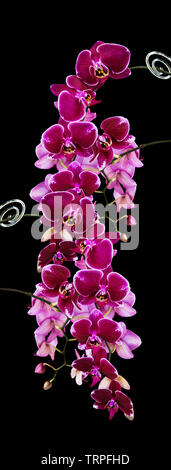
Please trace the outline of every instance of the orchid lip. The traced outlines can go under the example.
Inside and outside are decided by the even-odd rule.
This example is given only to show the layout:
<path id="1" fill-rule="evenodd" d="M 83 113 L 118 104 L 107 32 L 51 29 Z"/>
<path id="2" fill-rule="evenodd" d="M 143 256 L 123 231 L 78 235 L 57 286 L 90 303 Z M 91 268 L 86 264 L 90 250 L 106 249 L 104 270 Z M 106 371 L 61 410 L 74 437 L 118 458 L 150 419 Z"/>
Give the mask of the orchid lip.
<path id="1" fill-rule="evenodd" d="M 63 283 L 62 283 L 59 289 L 59 293 L 63 298 L 67 298 L 73 295 L 74 294 L 74 290 L 73 285 L 72 283 L 65 282 Z"/>
<path id="2" fill-rule="evenodd" d="M 71 143 L 66 143 L 62 145 L 62 151 L 64 154 L 65 155 L 74 155 L 76 153 L 76 149 L 74 145 Z"/>
<path id="3" fill-rule="evenodd" d="M 72 216 L 64 216 L 63 219 L 63 224 L 70 226 L 73 226 L 75 223 L 75 217 L 71 215 Z"/>
<path id="4" fill-rule="evenodd" d="M 98 137 L 98 142 L 103 150 L 107 150 L 111 147 L 112 143 L 112 140 L 110 136 L 106 134 L 104 134 Z"/>
<path id="5" fill-rule="evenodd" d="M 104 289 L 101 289 L 97 292 L 96 297 L 97 300 L 101 302 L 107 301 L 108 299 L 108 291 L 107 293 L 106 289 L 102 288 Z"/>
<path id="6" fill-rule="evenodd" d="M 53 262 L 55 263 L 59 261 L 62 262 L 64 261 L 64 257 L 61 252 L 58 251 L 53 257 Z"/>
<path id="7" fill-rule="evenodd" d="M 101 79 L 108 76 L 109 75 L 109 71 L 106 67 L 106 71 L 100 64 L 100 66 L 96 66 L 95 69 L 95 74 L 98 79 Z"/>

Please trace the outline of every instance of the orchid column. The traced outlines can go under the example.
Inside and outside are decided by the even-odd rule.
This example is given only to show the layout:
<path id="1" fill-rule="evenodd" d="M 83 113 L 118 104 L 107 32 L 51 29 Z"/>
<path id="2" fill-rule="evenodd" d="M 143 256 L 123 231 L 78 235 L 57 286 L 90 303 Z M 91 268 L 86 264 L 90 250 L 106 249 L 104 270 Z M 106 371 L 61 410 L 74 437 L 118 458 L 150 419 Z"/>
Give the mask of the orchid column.
<path id="1" fill-rule="evenodd" d="M 90 108 L 99 103 L 96 99 L 96 93 L 109 77 L 113 79 L 127 78 L 131 72 L 129 68 L 130 52 L 126 47 L 115 44 L 107 44 L 99 40 L 91 49 L 82 51 L 76 60 L 76 75 L 67 76 L 65 84 L 56 84 L 51 86 L 51 91 L 57 98 L 55 105 L 59 118 L 57 122 L 44 132 L 36 149 L 37 160 L 34 166 L 48 171 L 55 167 L 55 172 L 47 174 L 44 180 L 31 190 L 31 198 L 36 201 L 42 214 L 41 221 L 46 228 L 42 240 L 49 243 L 41 250 L 36 267 L 41 274 L 41 281 L 36 287 L 29 314 L 36 316 L 38 326 L 35 332 L 35 338 L 37 346 L 36 356 L 43 358 L 34 371 L 38 373 L 45 373 L 47 367 L 53 370 L 54 374 L 44 385 L 45 390 L 50 389 L 60 369 L 64 367 L 71 368 L 71 375 L 79 386 L 86 382 L 93 388 L 91 395 L 95 408 L 109 411 L 110 420 L 120 408 L 128 419 L 132 420 L 134 416 L 133 405 L 130 399 L 122 390 L 130 388 L 127 380 L 120 375 L 113 364 L 114 353 L 125 359 L 132 359 L 134 350 L 142 343 L 138 335 L 129 330 L 123 321 L 117 321 L 119 317 L 130 317 L 136 314 L 134 307 L 135 297 L 127 280 L 120 274 L 113 270 L 112 261 L 117 252 L 114 248 L 121 238 L 121 234 L 117 229 L 117 220 L 113 220 L 113 232 L 106 232 L 104 220 L 100 219 L 96 210 L 96 192 L 104 196 L 107 201 L 106 191 L 114 189 L 114 203 L 118 217 L 121 207 L 133 208 L 136 184 L 133 179 L 136 167 L 142 166 L 135 139 L 130 133 L 130 126 L 128 120 L 121 116 L 107 117 L 101 124 L 100 134 L 93 121 L 97 116 Z M 73 342 L 75 357 L 67 358 L 68 342 Z M 54 362 L 57 354 L 64 358 L 61 366 L 56 368 Z M 127 224 L 136 224 L 135 219 L 128 215 Z M 50 364 L 43 360 L 50 355 Z M 63 350 L 57 347 L 63 343 Z M 71 269 L 75 274 L 71 277 Z"/>

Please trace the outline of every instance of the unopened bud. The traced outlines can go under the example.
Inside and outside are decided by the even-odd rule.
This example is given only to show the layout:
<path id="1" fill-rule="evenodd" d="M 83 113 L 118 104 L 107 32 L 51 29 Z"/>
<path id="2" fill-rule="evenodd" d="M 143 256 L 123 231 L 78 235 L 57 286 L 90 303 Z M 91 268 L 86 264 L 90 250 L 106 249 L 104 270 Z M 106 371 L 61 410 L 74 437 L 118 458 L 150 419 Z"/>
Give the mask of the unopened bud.
<path id="1" fill-rule="evenodd" d="M 127 225 L 129 226 L 136 225 L 136 219 L 131 215 L 130 214 L 127 218 Z"/>
<path id="2" fill-rule="evenodd" d="M 45 391 L 51 389 L 52 387 L 52 383 L 50 381 L 46 381 L 44 384 L 43 388 Z"/>
<path id="3" fill-rule="evenodd" d="M 44 374 L 46 372 L 46 368 L 43 363 L 39 363 L 36 367 L 34 372 L 40 374 Z"/>
<path id="4" fill-rule="evenodd" d="M 125 233 L 121 233 L 120 240 L 125 243 L 128 241 L 128 238 L 126 234 Z"/>

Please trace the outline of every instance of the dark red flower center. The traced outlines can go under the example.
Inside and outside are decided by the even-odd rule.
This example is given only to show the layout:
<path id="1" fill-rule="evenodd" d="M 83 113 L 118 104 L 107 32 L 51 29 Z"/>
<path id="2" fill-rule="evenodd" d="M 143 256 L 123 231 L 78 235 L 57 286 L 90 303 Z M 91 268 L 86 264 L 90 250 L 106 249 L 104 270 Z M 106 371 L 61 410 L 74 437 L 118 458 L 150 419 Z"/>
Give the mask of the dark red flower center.
<path id="1" fill-rule="evenodd" d="M 106 134 L 101 135 L 103 136 L 99 136 L 98 140 L 100 145 L 103 150 L 107 150 L 111 147 L 112 143 L 112 139 Z"/>
<path id="2" fill-rule="evenodd" d="M 75 223 L 75 219 L 73 215 L 67 215 L 63 217 L 63 223 L 69 226 L 73 226 Z"/>
<path id="3" fill-rule="evenodd" d="M 83 253 L 87 245 L 86 241 L 82 241 L 80 244 L 80 248 Z"/>
<path id="4" fill-rule="evenodd" d="M 85 101 L 86 99 L 87 104 L 90 104 L 92 99 L 92 96 L 90 92 L 85 92 L 84 95 Z"/>
<path id="5" fill-rule="evenodd" d="M 97 300 L 102 302 L 107 301 L 108 297 L 108 294 L 105 288 L 103 288 L 96 294 L 96 298 Z"/>
<path id="6" fill-rule="evenodd" d="M 61 296 L 66 298 L 70 296 L 70 295 L 74 293 L 74 291 L 73 284 L 71 283 L 65 282 L 62 284 L 61 285 L 59 289 L 59 292 Z"/>
<path id="7" fill-rule="evenodd" d="M 59 262 L 57 261 L 63 262 L 64 258 L 64 257 L 60 251 L 58 251 L 53 257 L 53 261 L 54 263 Z"/>
<path id="8" fill-rule="evenodd" d="M 75 154 L 75 149 L 74 145 L 73 145 L 70 143 L 65 143 L 67 144 L 63 144 L 63 148 L 62 149 L 64 154 L 66 155 L 70 155 Z"/>
<path id="9" fill-rule="evenodd" d="M 109 75 L 109 71 L 108 69 L 104 69 L 102 66 L 98 66 L 95 70 L 95 73 L 96 77 L 100 79 L 105 77 Z"/>

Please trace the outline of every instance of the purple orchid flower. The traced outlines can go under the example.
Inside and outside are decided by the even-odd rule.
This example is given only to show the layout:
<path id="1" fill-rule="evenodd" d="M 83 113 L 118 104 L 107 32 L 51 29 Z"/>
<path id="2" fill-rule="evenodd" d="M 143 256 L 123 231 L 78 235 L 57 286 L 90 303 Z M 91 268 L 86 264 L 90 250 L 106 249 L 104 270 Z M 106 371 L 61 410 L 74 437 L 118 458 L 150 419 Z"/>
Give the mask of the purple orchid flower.
<path id="1" fill-rule="evenodd" d="M 52 176 L 49 182 L 49 186 L 51 191 L 65 191 L 75 188 L 78 193 L 82 190 L 83 191 L 82 196 L 91 196 L 100 186 L 101 182 L 98 176 L 94 173 L 90 171 L 83 171 L 81 166 L 78 162 L 74 162 L 69 165 L 67 170 L 62 171 Z"/>
<path id="2" fill-rule="evenodd" d="M 68 268 L 65 267 L 60 265 L 53 264 L 49 264 L 42 269 L 42 284 L 39 286 L 38 284 L 37 292 L 41 291 L 40 292 L 46 299 L 49 295 L 50 299 L 58 296 L 60 287 L 70 276 L 71 274 Z"/>
<path id="3" fill-rule="evenodd" d="M 51 153 L 51 158 L 56 160 L 64 156 L 72 158 L 76 155 L 87 157 L 91 156 L 93 152 L 91 149 L 97 137 L 98 132 L 96 127 L 93 123 L 89 122 L 70 122 L 67 127 L 64 128 L 61 124 L 57 124 L 52 126 L 45 131 L 42 136 L 41 143 L 47 152 Z"/>
<path id="4" fill-rule="evenodd" d="M 106 81 L 109 76 L 116 79 L 119 78 L 124 78 L 130 75 L 131 71 L 127 68 L 130 60 L 130 51 L 125 47 L 121 45 L 105 43 L 101 41 L 97 41 L 90 50 L 85 50 L 81 52 L 78 56 L 76 64 L 76 72 L 78 77 L 85 83 L 91 87 L 95 89 L 99 88 Z"/>
<path id="5" fill-rule="evenodd" d="M 45 180 L 37 185 L 31 190 L 30 195 L 31 198 L 40 203 L 43 197 L 50 192 L 54 193 L 59 192 L 69 191 L 74 197 L 74 202 L 79 203 L 81 197 L 87 196 L 91 196 L 93 192 L 97 190 L 100 186 L 101 182 L 98 176 L 94 173 L 90 171 L 82 171 L 82 168 L 80 164 L 76 162 L 74 162 L 69 165 L 67 170 L 61 171 L 53 175 L 49 174 L 45 177 Z"/>
<path id="6" fill-rule="evenodd" d="M 103 345 L 103 342 L 106 341 L 113 344 L 120 338 L 122 331 L 117 322 L 109 319 L 103 318 L 103 316 L 99 310 L 94 310 L 89 316 L 89 318 L 78 320 L 74 322 L 71 328 L 71 335 L 79 341 L 81 348 L 83 344 L 84 348 L 81 349 L 92 349 L 95 345 L 100 346 L 98 345 Z"/>
<path id="7" fill-rule="evenodd" d="M 37 356 L 41 357 L 45 357 L 49 355 L 53 361 L 55 357 L 55 349 L 58 343 L 57 336 L 55 338 L 53 332 L 47 339 L 47 341 L 44 336 L 45 335 L 36 335 L 35 333 L 35 338 L 38 349 L 36 353 Z"/>
<path id="8" fill-rule="evenodd" d="M 98 306 L 103 308 L 105 304 L 112 306 L 118 306 L 118 302 L 122 301 L 126 296 L 130 290 L 129 282 L 122 276 L 118 273 L 114 272 L 110 272 L 103 280 L 103 271 L 95 269 L 91 270 L 86 270 L 81 270 L 75 274 L 74 279 L 74 284 L 77 291 L 80 295 L 79 302 L 84 304 L 96 302 Z"/>
<path id="9" fill-rule="evenodd" d="M 39 288 L 44 295 L 46 299 L 50 297 L 50 299 L 55 297 L 57 304 L 59 308 L 63 313 L 67 312 L 68 316 L 71 316 L 75 305 L 77 305 L 78 295 L 72 283 L 68 282 L 68 278 L 71 274 L 67 267 L 55 264 L 50 264 L 42 268 L 42 281 L 43 287 L 42 285 L 38 286 L 37 291 L 39 296 Z"/>
<path id="10" fill-rule="evenodd" d="M 60 312 L 56 312 L 46 303 L 38 299 L 32 298 L 32 305 L 28 312 L 29 315 L 34 315 L 36 316 L 36 320 L 39 326 L 46 320 L 50 318 L 54 318 L 54 320 L 60 328 L 62 327 L 66 319 L 66 315 L 63 314 L 65 313 Z"/>
<path id="11" fill-rule="evenodd" d="M 112 380 L 118 376 L 118 373 L 116 369 L 107 359 L 107 354 L 104 348 L 100 347 L 95 347 L 93 351 L 93 356 L 87 357 L 82 357 L 76 360 L 72 363 L 72 367 L 74 367 L 77 371 L 81 371 L 85 373 L 86 373 L 86 378 L 90 377 L 93 379 L 91 384 L 91 388 L 92 387 L 101 380 L 102 374 L 106 377 Z M 85 376 L 84 379 L 85 381 Z"/>
<path id="12" fill-rule="evenodd" d="M 72 76 L 68 76 L 66 79 L 66 85 L 60 84 L 54 84 L 50 86 L 51 90 L 54 95 L 59 96 L 58 101 L 55 105 L 58 108 L 60 115 L 64 120 L 69 122 L 82 120 L 86 115 L 88 105 L 89 106 L 95 105 L 101 102 L 95 100 L 96 93 L 92 89 L 87 87 L 78 77 Z"/>
<path id="13" fill-rule="evenodd" d="M 42 268 L 53 261 L 54 264 L 63 264 L 63 262 L 70 261 L 75 261 L 77 260 L 76 251 L 76 246 L 74 242 L 68 241 L 63 241 L 59 240 L 52 241 L 49 245 L 42 249 L 38 257 L 37 268 L 38 272 L 41 272 Z"/>
<path id="14" fill-rule="evenodd" d="M 100 168 L 109 165 L 113 159 L 115 150 L 120 151 L 126 149 L 135 137 L 129 135 L 129 131 L 130 127 L 129 122 L 126 118 L 120 116 L 111 117 L 106 119 L 102 122 L 100 127 L 104 131 L 103 134 L 98 136 L 96 143 L 93 148 L 94 152 L 94 156 L 93 159 L 97 157 L 98 165 L 99 163 Z"/>
<path id="15" fill-rule="evenodd" d="M 44 338 L 50 337 L 48 336 L 51 335 L 51 336 L 51 340 L 56 338 L 56 336 L 63 337 L 64 335 L 63 331 L 61 329 L 63 325 L 63 323 L 59 319 L 58 315 L 59 314 L 55 315 L 55 311 L 52 316 L 45 319 L 44 320 L 38 327 L 35 331 L 36 338 L 38 336 L 44 336 Z M 54 335 L 54 338 L 52 338 L 53 337 Z"/>
<path id="16" fill-rule="evenodd" d="M 133 405 L 129 397 L 122 393 L 120 384 L 115 380 L 112 380 L 110 384 L 108 389 L 98 389 L 94 390 L 91 394 L 91 397 L 95 400 L 95 404 L 93 406 L 94 408 L 99 409 L 107 409 L 109 412 L 109 420 L 111 420 L 119 409 L 124 412 L 125 417 L 126 417 L 130 420 L 134 420 L 134 414 Z"/>
<path id="17" fill-rule="evenodd" d="M 117 166 L 116 168 L 114 164 L 114 168 L 112 170 L 112 179 L 111 176 L 111 171 L 110 174 L 110 181 L 107 187 L 110 189 L 114 188 L 114 198 L 115 196 L 115 192 L 116 192 L 122 195 L 124 194 L 128 194 L 130 198 L 134 198 L 137 186 L 136 182 L 130 177 L 129 173 L 121 168 Z M 107 170 L 106 174 L 109 175 L 109 173 Z"/>

